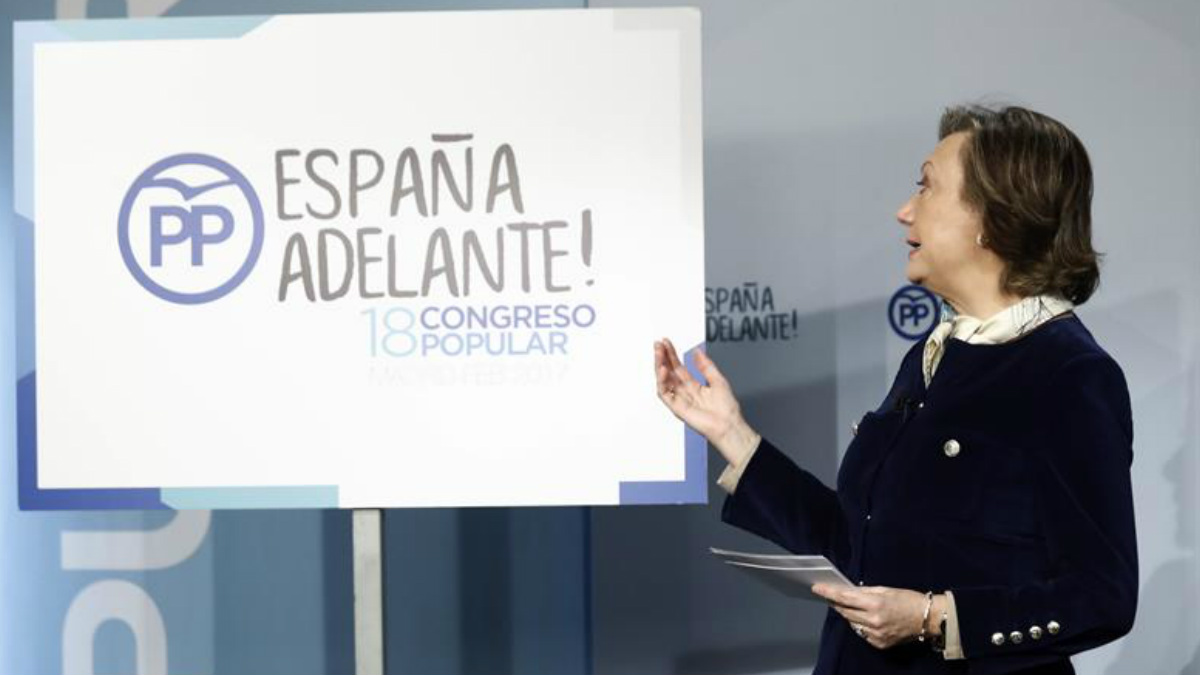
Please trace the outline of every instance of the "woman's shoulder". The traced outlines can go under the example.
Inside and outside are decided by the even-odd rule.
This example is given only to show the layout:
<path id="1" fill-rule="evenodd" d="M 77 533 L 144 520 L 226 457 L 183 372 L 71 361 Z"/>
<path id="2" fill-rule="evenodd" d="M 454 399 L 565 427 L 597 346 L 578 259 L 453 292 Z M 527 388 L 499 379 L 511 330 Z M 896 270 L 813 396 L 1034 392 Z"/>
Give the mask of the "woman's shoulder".
<path id="1" fill-rule="evenodd" d="M 1077 314 L 1070 312 L 1061 317 L 1044 324 L 1027 336 L 1027 345 L 1041 363 L 1041 367 L 1047 372 L 1053 373 L 1068 369 L 1076 369 L 1080 367 L 1113 368 L 1120 370 L 1119 364 L 1099 343 Z"/>
<path id="2" fill-rule="evenodd" d="M 1040 380 L 1044 383 L 1037 399 L 1045 410 L 1066 420 L 1074 416 L 1093 422 L 1097 415 L 1102 414 L 1121 429 L 1125 438 L 1132 439 L 1132 409 L 1127 379 L 1118 362 L 1102 347 L 1080 319 L 1074 313 L 1043 327 L 1048 331 L 1030 346 L 1040 350 L 1038 367 L 1042 373 Z"/>
<path id="3" fill-rule="evenodd" d="M 1063 318 L 1053 332 L 1047 333 L 1042 345 L 1046 382 L 1038 399 L 1046 413 L 1055 416 L 1059 425 L 1070 426 L 1071 420 L 1078 419 L 1081 424 L 1094 425 L 1101 419 L 1119 433 L 1112 434 L 1114 441 L 1129 446 L 1133 437 L 1132 408 L 1127 380 L 1121 366 L 1100 344 L 1077 316 Z"/>

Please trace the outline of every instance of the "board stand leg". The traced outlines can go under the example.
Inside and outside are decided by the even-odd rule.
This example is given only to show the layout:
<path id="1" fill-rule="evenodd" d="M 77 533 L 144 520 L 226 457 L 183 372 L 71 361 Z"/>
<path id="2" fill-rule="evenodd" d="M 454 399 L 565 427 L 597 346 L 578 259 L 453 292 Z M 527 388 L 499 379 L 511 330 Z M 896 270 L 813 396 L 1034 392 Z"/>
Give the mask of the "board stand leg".
<path id="1" fill-rule="evenodd" d="M 382 515 L 381 509 L 355 509 L 352 516 L 353 544 L 355 675 L 385 675 L 384 643 Z"/>

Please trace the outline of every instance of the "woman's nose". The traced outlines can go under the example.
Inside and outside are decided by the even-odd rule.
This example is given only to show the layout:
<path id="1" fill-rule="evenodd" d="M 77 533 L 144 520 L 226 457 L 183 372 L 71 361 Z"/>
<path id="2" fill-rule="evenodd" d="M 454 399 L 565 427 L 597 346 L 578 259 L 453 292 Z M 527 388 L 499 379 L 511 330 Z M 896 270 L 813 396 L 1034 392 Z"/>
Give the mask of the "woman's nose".
<path id="1" fill-rule="evenodd" d="M 912 206 L 912 199 L 910 198 L 899 208 L 895 215 L 898 222 L 904 226 L 908 226 L 912 224 L 913 207 Z"/>

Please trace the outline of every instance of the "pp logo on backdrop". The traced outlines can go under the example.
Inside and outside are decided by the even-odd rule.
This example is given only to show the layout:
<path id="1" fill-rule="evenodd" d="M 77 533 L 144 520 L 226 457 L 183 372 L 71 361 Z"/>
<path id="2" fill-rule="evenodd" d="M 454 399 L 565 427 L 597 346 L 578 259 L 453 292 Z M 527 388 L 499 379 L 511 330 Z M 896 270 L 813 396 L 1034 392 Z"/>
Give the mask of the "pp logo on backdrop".
<path id="1" fill-rule="evenodd" d="M 911 340 L 923 339 L 931 332 L 940 319 L 941 309 L 940 301 L 932 292 L 918 285 L 909 285 L 900 289 L 892 296 L 888 309 L 888 318 L 894 332 L 901 337 Z"/>
<path id="2" fill-rule="evenodd" d="M 146 290 L 167 301 L 182 304 L 199 304 L 213 301 L 230 293 L 247 278 L 261 252 L 264 236 L 264 221 L 261 203 L 246 177 L 230 164 L 215 157 L 201 154 L 180 154 L 156 162 L 139 175 L 126 194 L 121 207 L 118 225 L 118 239 L 123 260 L 133 276 Z"/>

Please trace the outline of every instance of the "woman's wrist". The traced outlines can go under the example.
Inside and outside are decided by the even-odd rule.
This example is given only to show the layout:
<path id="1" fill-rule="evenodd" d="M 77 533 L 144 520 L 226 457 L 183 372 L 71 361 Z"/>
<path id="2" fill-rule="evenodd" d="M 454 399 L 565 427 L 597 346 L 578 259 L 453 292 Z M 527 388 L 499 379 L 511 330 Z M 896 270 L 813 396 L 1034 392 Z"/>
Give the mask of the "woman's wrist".
<path id="1" fill-rule="evenodd" d="M 926 635 L 936 637 L 942 637 L 942 630 L 941 617 L 945 613 L 947 606 L 947 600 L 944 593 L 934 594 L 932 601 L 932 605 L 924 625 L 926 631 Z"/>
<path id="2" fill-rule="evenodd" d="M 739 416 L 723 434 L 709 440 L 729 464 L 736 466 L 741 465 L 745 460 L 756 448 L 761 440 L 761 436 L 753 429 Z"/>

